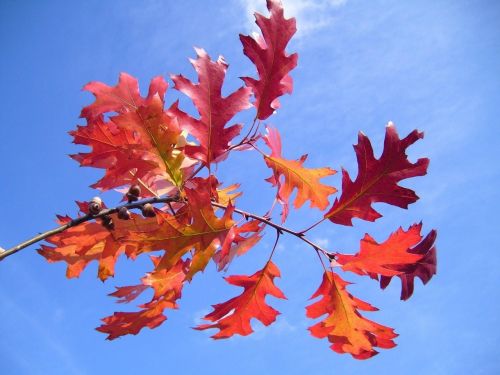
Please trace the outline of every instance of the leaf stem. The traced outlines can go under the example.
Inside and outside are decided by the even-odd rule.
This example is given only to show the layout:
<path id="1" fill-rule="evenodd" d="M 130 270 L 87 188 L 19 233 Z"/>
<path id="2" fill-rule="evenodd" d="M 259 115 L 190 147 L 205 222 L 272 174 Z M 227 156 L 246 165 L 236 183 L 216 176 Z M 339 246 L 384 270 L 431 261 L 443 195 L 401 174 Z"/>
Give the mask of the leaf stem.
<path id="1" fill-rule="evenodd" d="M 270 220 L 269 218 L 261 216 L 248 212 L 235 208 L 234 207 L 234 212 L 237 212 L 245 217 L 249 217 L 257 220 L 276 229 L 281 233 L 284 232 L 292 235 L 298 238 L 312 247 L 317 251 L 321 252 L 328 257 L 330 253 L 317 244 L 305 237 L 305 236 L 302 232 L 298 232 L 276 223 Z M 213 206 L 225 209 L 228 207 L 216 202 L 212 202 Z"/>
<path id="2" fill-rule="evenodd" d="M 323 222 L 324 220 L 325 222 L 326 218 L 322 218 L 322 219 L 316 222 L 300 232 L 301 233 L 305 233 L 310 230 L 312 229 Z"/>
<path id="3" fill-rule="evenodd" d="M 134 209 L 142 207 L 146 203 L 154 204 L 159 203 L 179 202 L 181 198 L 177 197 L 153 197 L 134 202 L 121 205 L 113 208 L 102 210 L 99 214 L 95 215 L 87 214 L 74 219 L 67 223 L 51 230 L 39 234 L 9 249 L 5 250 L 0 249 L 0 261 L 10 256 L 31 245 L 46 239 L 51 236 L 59 233 L 88 221 L 94 220 L 117 212 L 120 208 L 125 207 L 128 209 Z M 252 218 L 276 229 L 279 234 L 286 233 L 293 235 L 309 245 L 317 252 L 321 252 L 327 257 L 332 256 L 328 251 L 322 248 L 317 244 L 305 237 L 304 233 L 295 231 L 286 227 L 271 221 L 269 217 L 261 216 L 235 208 L 234 211 L 246 218 Z M 211 202 L 212 206 L 224 209 L 228 208 L 227 206 L 216 202 Z"/>

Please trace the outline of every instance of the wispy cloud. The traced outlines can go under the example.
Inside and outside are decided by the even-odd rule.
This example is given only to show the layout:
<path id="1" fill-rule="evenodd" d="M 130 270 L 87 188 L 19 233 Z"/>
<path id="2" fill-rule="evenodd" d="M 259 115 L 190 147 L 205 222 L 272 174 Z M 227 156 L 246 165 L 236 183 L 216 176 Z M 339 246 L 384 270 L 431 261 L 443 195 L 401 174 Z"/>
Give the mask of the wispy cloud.
<path id="1" fill-rule="evenodd" d="M 286 17 L 294 17 L 297 19 L 298 29 L 297 36 L 300 38 L 331 24 L 334 19 L 336 10 L 347 2 L 347 0 L 283 0 Z M 261 0 L 240 0 L 248 17 L 249 27 L 253 29 L 256 27 L 254 23 L 254 12 L 258 12 L 263 14 L 267 14 L 267 10 L 265 6 L 265 1 Z"/>

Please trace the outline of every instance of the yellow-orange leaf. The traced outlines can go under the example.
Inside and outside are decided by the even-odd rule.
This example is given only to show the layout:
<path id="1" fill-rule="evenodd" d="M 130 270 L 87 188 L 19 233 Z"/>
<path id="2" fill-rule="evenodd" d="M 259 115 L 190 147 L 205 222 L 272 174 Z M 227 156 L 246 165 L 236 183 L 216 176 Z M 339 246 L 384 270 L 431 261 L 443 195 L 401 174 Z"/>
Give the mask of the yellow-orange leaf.
<path id="1" fill-rule="evenodd" d="M 408 230 L 404 231 L 401 227 L 395 232 L 391 234 L 387 240 L 381 243 L 378 243 L 367 233 L 361 241 L 360 250 L 356 255 L 336 254 L 336 260 L 341 266 L 344 271 L 350 271 L 360 275 L 375 274 L 385 276 L 393 276 L 402 274 L 405 267 L 411 266 L 418 262 L 424 255 L 411 252 L 411 248 L 418 244 L 422 238 L 421 233 L 422 223 L 410 226 Z"/>
<path id="2" fill-rule="evenodd" d="M 298 160 L 292 160 L 284 159 L 281 155 L 281 141 L 278 129 L 268 128 L 268 133 L 264 138 L 266 144 L 270 147 L 272 151 L 271 155 L 264 156 L 265 162 L 273 171 L 273 175 L 267 180 L 279 188 L 278 195 L 280 200 L 287 202 L 294 189 L 297 189 L 297 193 L 294 203 L 294 208 L 300 208 L 306 201 L 310 201 L 311 207 L 316 207 L 322 210 L 326 209 L 329 204 L 328 197 L 338 190 L 330 186 L 322 184 L 319 179 L 335 174 L 337 172 L 327 167 L 323 168 L 306 168 L 302 166 L 308 156 L 305 155 Z"/>
<path id="3" fill-rule="evenodd" d="M 314 319 L 326 315 L 324 319 L 309 328 L 312 335 L 318 338 L 326 338 L 330 341 L 332 350 L 339 353 L 350 353 L 355 359 L 367 359 L 378 353 L 373 347 L 390 348 L 395 346 L 393 339 L 397 336 L 392 329 L 369 320 L 362 316 L 357 310 L 376 311 L 375 307 L 353 296 L 347 292 L 346 287 L 349 283 L 333 272 L 327 271 L 324 275 L 321 285 L 311 298 L 322 297 L 319 301 L 315 302 L 306 308 L 307 316 Z"/>
<path id="4" fill-rule="evenodd" d="M 136 233 L 131 242 L 141 246 L 141 251 L 166 250 L 160 262 L 163 267 L 168 269 L 178 262 L 184 255 L 193 249 L 193 263 L 187 277 L 189 280 L 198 272 L 205 268 L 215 251 L 215 246 L 223 243 L 228 232 L 235 222 L 231 218 L 233 210 L 230 206 L 221 218 L 217 217 L 211 204 L 208 185 L 199 184 L 196 190 L 187 188 L 185 190 L 188 203 L 188 211 L 189 223 L 165 212 L 157 211 L 159 226 L 156 232 Z"/>
<path id="5" fill-rule="evenodd" d="M 63 261 L 67 263 L 66 277 L 71 278 L 78 277 L 87 265 L 94 260 L 99 262 L 98 275 L 102 282 L 114 274 L 114 265 L 119 255 L 126 252 L 129 257 L 135 257 L 140 247 L 138 243 L 132 243 L 128 241 L 134 231 L 139 231 L 144 235 L 159 228 L 155 218 L 146 218 L 132 213 L 130 220 L 119 220 L 116 214 L 110 215 L 115 225 L 113 230 L 109 230 L 97 222 L 85 222 L 48 238 L 47 242 L 51 245 L 42 245 L 38 252 L 50 262 Z M 72 219 L 64 218 L 66 222 Z"/>

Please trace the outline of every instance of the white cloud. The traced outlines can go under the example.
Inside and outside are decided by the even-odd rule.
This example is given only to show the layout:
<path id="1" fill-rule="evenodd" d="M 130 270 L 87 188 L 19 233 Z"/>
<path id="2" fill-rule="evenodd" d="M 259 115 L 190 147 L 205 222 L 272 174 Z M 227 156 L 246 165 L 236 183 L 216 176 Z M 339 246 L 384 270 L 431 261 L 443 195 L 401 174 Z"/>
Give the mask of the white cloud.
<path id="1" fill-rule="evenodd" d="M 345 4 L 348 0 L 282 0 L 285 11 L 285 17 L 295 17 L 297 20 L 297 37 L 302 37 L 310 33 L 329 25 L 333 21 L 335 10 Z M 254 29 L 257 27 L 254 22 L 254 11 L 266 15 L 268 14 L 264 0 L 240 0 L 248 16 L 249 28 Z"/>

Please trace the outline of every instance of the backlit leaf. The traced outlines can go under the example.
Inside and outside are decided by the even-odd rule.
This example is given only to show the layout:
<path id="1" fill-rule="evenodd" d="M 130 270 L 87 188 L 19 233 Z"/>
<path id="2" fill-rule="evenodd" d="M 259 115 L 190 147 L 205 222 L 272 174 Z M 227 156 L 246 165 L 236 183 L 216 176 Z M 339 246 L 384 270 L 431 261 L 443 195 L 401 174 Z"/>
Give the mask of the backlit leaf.
<path id="1" fill-rule="evenodd" d="M 367 136 L 360 132 L 358 136 L 358 144 L 354 146 L 358 163 L 358 174 L 356 180 L 352 181 L 347 171 L 342 170 L 342 195 L 336 200 L 331 208 L 324 217 L 335 223 L 345 225 L 352 225 L 352 218 L 358 218 L 370 221 L 374 221 L 382 216 L 372 208 L 371 203 L 382 202 L 403 208 L 407 208 L 409 204 L 414 203 L 418 198 L 414 191 L 397 185 L 399 181 L 412 177 L 425 175 L 430 160 L 426 158 L 418 159 L 416 163 L 412 163 L 407 159 L 406 150 L 410 145 L 423 137 L 423 133 L 415 130 L 403 139 L 399 139 L 398 134 L 393 124 L 389 123 L 386 128 L 386 132 L 383 153 L 379 159 L 375 158 L 371 144 Z"/>
<path id="2" fill-rule="evenodd" d="M 278 187 L 278 198 L 287 205 L 290 196 L 295 188 L 298 191 L 294 201 L 294 208 L 300 208 L 306 201 L 310 201 L 311 207 L 316 207 L 322 210 L 326 209 L 329 203 L 328 196 L 336 192 L 335 188 L 320 183 L 319 180 L 325 177 L 335 174 L 337 172 L 329 168 L 306 168 L 302 166 L 306 159 L 306 155 L 298 160 L 292 160 L 284 159 L 281 155 L 281 141 L 279 133 L 276 129 L 268 128 L 268 133 L 264 138 L 266 144 L 270 147 L 272 151 L 271 155 L 264 156 L 265 161 L 269 168 L 273 169 L 273 176 L 267 180 Z"/>
<path id="3" fill-rule="evenodd" d="M 331 345 L 331 349 L 338 353 L 348 353 L 357 359 L 367 359 L 379 353 L 373 348 L 378 347 L 386 349 L 396 346 L 393 340 L 397 336 L 392 329 L 369 320 L 362 316 L 358 310 L 371 311 L 377 311 L 375 307 L 351 295 L 346 289 L 348 283 L 335 273 L 328 271 L 324 273 L 322 284 L 311 298 L 321 297 L 321 299 L 306 307 L 307 317 L 314 319 L 327 315 L 322 320 L 309 328 L 312 335 L 318 338 L 327 338 Z"/>
<path id="4" fill-rule="evenodd" d="M 230 284 L 243 287 L 244 291 L 240 295 L 229 300 L 223 303 L 214 305 L 214 311 L 202 318 L 213 323 L 201 324 L 195 328 L 201 330 L 216 328 L 220 330 L 211 337 L 217 339 L 227 338 L 237 334 L 244 336 L 248 335 L 253 332 L 250 322 L 253 318 L 258 319 L 263 325 L 267 326 L 274 322 L 279 312 L 266 303 L 265 298 L 268 294 L 278 298 L 286 299 L 281 290 L 274 285 L 274 278 L 280 276 L 279 270 L 270 260 L 263 269 L 250 276 L 241 275 L 225 277 L 225 280 Z"/>
<path id="5" fill-rule="evenodd" d="M 226 97 L 222 97 L 222 87 L 228 65 L 222 56 L 214 63 L 204 50 L 196 48 L 197 59 L 190 60 L 198 75 L 198 83 L 194 83 L 181 75 L 172 75 L 171 77 L 175 84 L 174 88 L 188 96 L 193 102 L 201 117 L 197 120 L 181 110 L 176 105 L 170 109 L 177 117 L 182 128 L 186 130 L 198 140 L 199 145 L 187 145 L 185 149 L 188 156 L 201 161 L 206 165 L 222 160 L 226 157 L 231 141 L 241 132 L 241 125 L 234 125 L 226 127 L 227 123 L 239 112 L 252 106 L 249 101 L 250 89 L 242 87 Z"/>
<path id="6" fill-rule="evenodd" d="M 243 77 L 245 84 L 252 89 L 255 97 L 254 105 L 257 110 L 256 119 L 266 120 L 280 105 L 278 98 L 286 93 L 291 94 L 293 87 L 293 82 L 288 73 L 296 67 L 298 58 L 296 53 L 289 55 L 285 52 L 285 48 L 296 31 L 296 23 L 294 18 L 285 19 L 281 0 L 267 0 L 267 7 L 271 14 L 269 19 L 256 12 L 255 16 L 257 25 L 262 30 L 262 35 L 240 35 L 244 53 L 256 66 L 259 78 Z"/>

